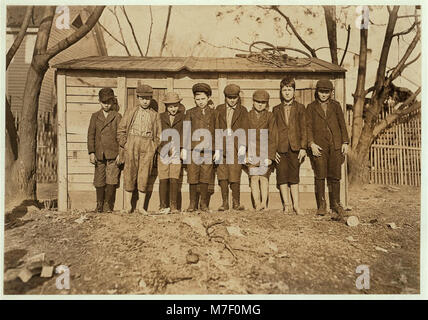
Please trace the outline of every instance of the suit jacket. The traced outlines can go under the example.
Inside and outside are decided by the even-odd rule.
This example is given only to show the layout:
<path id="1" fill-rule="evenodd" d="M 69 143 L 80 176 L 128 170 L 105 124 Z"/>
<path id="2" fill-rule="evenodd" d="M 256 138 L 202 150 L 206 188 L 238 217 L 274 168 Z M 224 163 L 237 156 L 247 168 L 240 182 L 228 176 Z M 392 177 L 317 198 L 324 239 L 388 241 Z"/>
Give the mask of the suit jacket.
<path id="1" fill-rule="evenodd" d="M 202 150 L 203 148 L 207 149 L 214 150 L 215 128 L 215 111 L 207 106 L 205 109 L 205 115 L 202 114 L 202 110 L 200 107 L 196 106 L 187 111 L 185 117 L 185 121 L 190 121 L 191 125 L 191 133 L 189 137 L 184 133 L 183 142 L 183 147 L 190 146 L 192 150 L 197 147 Z M 210 132 L 211 136 L 211 141 L 201 145 L 202 141 L 188 141 L 188 139 L 192 139 L 193 133 L 199 129 L 206 129 Z"/>
<path id="2" fill-rule="evenodd" d="M 335 149 L 340 149 L 343 143 L 349 143 L 349 140 L 343 112 L 339 102 L 335 100 L 329 99 L 327 107 L 327 111 L 325 114 L 322 108 L 320 102 L 316 100 L 310 103 L 307 107 L 307 119 L 308 145 L 310 146 L 312 142 L 322 147 L 328 144 L 328 137 L 331 132 Z"/>
<path id="3" fill-rule="evenodd" d="M 183 123 L 185 116 L 183 112 L 179 112 L 175 115 L 174 120 L 172 124 L 170 123 L 169 114 L 166 110 L 165 112 L 161 113 L 160 116 L 161 127 L 162 131 L 168 129 L 175 129 L 179 133 L 180 139 L 179 144 L 180 142 L 180 149 L 182 148 L 183 144 Z M 161 148 L 172 140 L 172 139 L 173 138 L 169 137 L 168 141 L 161 141 L 160 144 L 160 148 Z"/>
<path id="4" fill-rule="evenodd" d="M 88 149 L 88 153 L 95 153 L 96 159 L 103 160 L 103 154 L 106 159 L 115 159 L 118 155 L 120 149 L 116 134 L 119 122 L 121 121 L 121 115 L 116 111 L 110 111 L 106 119 L 102 109 L 92 114 L 88 130 L 87 143 Z"/>
<path id="5" fill-rule="evenodd" d="M 249 129 L 256 129 L 256 139 L 250 139 L 250 130 L 248 133 L 248 150 L 255 148 L 256 152 L 256 156 L 260 156 L 260 133 L 261 129 L 268 129 L 268 158 L 274 161 L 277 147 L 276 148 L 277 140 L 277 128 L 275 120 L 272 112 L 265 110 L 259 113 L 259 117 L 257 117 L 258 113 L 256 110 L 252 109 L 248 114 L 249 125 Z"/>
<path id="6" fill-rule="evenodd" d="M 136 114 L 139 108 L 138 104 L 137 106 L 127 108 L 125 112 L 123 117 L 118 126 L 117 133 L 117 139 L 121 147 L 125 147 L 129 133 L 131 127 L 135 120 Z M 149 112 L 152 125 L 153 139 L 156 148 L 158 147 L 160 142 L 161 126 L 160 118 L 159 114 L 155 111 L 149 108 Z"/>
<path id="7" fill-rule="evenodd" d="M 248 140 L 248 130 L 249 124 L 248 117 L 248 113 L 247 108 L 238 103 L 235 108 L 232 118 L 232 130 L 235 131 L 239 129 L 243 129 L 245 133 L 245 140 L 240 142 L 239 144 L 238 139 L 234 139 L 234 152 L 236 156 L 240 145 L 247 146 Z M 226 114 L 227 116 L 226 108 L 227 108 L 226 104 L 221 104 L 216 107 L 216 122 L 215 128 L 225 130 L 227 129 L 227 125 Z M 226 140 L 227 139 L 223 138 L 223 156 L 226 156 Z"/>
<path id="8" fill-rule="evenodd" d="M 304 106 L 296 101 L 292 102 L 290 112 L 288 126 L 285 118 L 284 105 L 281 103 L 273 108 L 273 114 L 276 121 L 277 129 L 277 151 L 284 153 L 288 151 L 289 147 L 294 151 L 298 151 L 301 149 L 306 149 L 307 145 L 306 114 Z"/>

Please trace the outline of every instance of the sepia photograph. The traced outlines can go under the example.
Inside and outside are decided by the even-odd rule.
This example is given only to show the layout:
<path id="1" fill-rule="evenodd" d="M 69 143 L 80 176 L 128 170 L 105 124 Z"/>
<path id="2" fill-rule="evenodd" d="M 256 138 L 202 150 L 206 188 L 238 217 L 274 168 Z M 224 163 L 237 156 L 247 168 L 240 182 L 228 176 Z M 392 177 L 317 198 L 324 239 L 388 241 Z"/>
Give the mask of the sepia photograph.
<path id="1" fill-rule="evenodd" d="M 179 295 L 183 300 L 194 294 L 203 299 L 211 295 L 251 297 L 306 296 L 394 295 L 419 297 L 423 292 L 424 231 L 421 227 L 421 176 L 422 56 L 423 2 L 375 5 L 356 4 L 324 5 L 316 2 L 299 5 L 286 0 L 276 4 L 202 4 L 108 3 L 101 5 L 33 5 L 10 2 L 2 3 L 2 36 L 5 40 L 4 119 L 3 248 L 2 297 L 59 296 L 117 297 L 134 295 L 139 299 Z M 260 312 L 249 304 L 228 314 L 254 313 Z M 167 314 L 186 314 L 175 306 Z M 221 313 L 220 307 L 211 307 L 211 314 Z"/>

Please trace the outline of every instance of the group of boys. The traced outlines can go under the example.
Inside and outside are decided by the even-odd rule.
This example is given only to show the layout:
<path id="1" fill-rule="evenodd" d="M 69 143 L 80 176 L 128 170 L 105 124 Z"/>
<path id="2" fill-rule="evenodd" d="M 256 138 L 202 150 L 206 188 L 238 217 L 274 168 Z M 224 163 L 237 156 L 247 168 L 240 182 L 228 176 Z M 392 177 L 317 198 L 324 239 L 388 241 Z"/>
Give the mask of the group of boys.
<path id="1" fill-rule="evenodd" d="M 244 210 L 240 203 L 240 182 L 243 168 L 249 175 L 252 198 L 257 211 L 267 210 L 270 173 L 276 168 L 277 182 L 285 213 L 303 214 L 299 203 L 299 169 L 308 151 L 315 176 L 315 194 L 319 215 L 326 215 L 325 182 L 328 179 L 330 207 L 342 219 L 344 214 L 340 201 L 341 166 L 348 148 L 348 136 L 343 113 L 340 104 L 332 98 L 333 84 L 328 80 L 319 80 L 316 85 L 315 100 L 306 107 L 295 100 L 296 85 L 293 78 L 287 77 L 280 82 L 279 94 L 281 103 L 269 111 L 269 93 L 264 90 L 256 90 L 253 95 L 253 107 L 251 111 L 241 105 L 240 88 L 237 84 L 229 84 L 224 88 L 225 102 L 214 108 L 211 100 L 212 90 L 207 83 L 197 83 L 192 88 L 195 106 L 188 110 L 180 103 L 182 99 L 175 92 L 168 92 L 163 101 L 166 111 L 160 114 L 150 107 L 154 92 L 150 86 L 139 83 L 136 90 L 137 104 L 127 109 L 122 117 L 113 106 L 117 105 L 112 88 L 104 88 L 99 91 L 100 110 L 92 115 L 88 133 L 88 148 L 91 163 L 95 165 L 94 185 L 97 191 L 97 212 L 112 211 L 114 194 L 120 172 L 119 167 L 123 165 L 126 212 L 132 212 L 131 201 L 133 191 L 137 188 L 139 196 L 137 212 L 147 214 L 144 206 L 150 175 L 156 158 L 159 181 L 160 213 L 179 212 L 178 200 L 179 186 L 183 170 L 183 163 L 186 163 L 190 203 L 187 211 L 207 211 L 216 176 L 221 190 L 222 202 L 219 211 L 229 210 L 229 187 L 232 192 L 232 210 Z M 202 129 L 209 132 L 209 139 L 202 135 L 202 140 L 194 139 Z M 245 139 L 235 139 L 234 133 L 240 131 L 245 133 Z M 222 141 L 218 141 L 217 131 L 223 132 Z M 185 134 L 186 121 L 190 128 L 189 134 Z M 252 157 L 253 153 L 264 157 Z M 255 135 L 248 134 L 252 128 Z M 262 135 L 267 132 L 267 138 Z"/>

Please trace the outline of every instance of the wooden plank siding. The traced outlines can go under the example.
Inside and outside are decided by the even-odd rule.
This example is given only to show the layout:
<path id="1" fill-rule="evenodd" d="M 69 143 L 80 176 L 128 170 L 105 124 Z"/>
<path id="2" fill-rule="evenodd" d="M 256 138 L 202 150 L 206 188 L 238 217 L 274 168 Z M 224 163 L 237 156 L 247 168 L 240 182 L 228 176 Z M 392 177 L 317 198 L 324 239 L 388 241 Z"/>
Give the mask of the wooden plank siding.
<path id="1" fill-rule="evenodd" d="M 66 130 L 65 134 L 66 144 L 65 152 L 67 176 L 68 201 L 72 208 L 80 206 L 78 199 L 82 193 L 91 194 L 90 198 L 95 200 L 95 189 L 92 184 L 94 170 L 94 166 L 90 164 L 87 149 L 87 131 L 91 114 L 100 109 L 98 101 L 98 91 L 104 87 L 112 87 L 118 100 L 121 114 L 125 111 L 127 107 L 134 106 L 136 102 L 135 91 L 138 81 L 150 85 L 154 88 L 154 98 L 158 103 L 160 113 L 165 110 L 162 100 L 166 92 L 172 89 L 181 96 L 183 105 L 188 109 L 195 106 L 191 87 L 198 82 L 204 82 L 209 84 L 213 90 L 212 99 L 215 105 L 224 103 L 223 89 L 227 84 L 232 83 L 238 84 L 241 88 L 242 103 L 248 110 L 252 110 L 252 97 L 254 90 L 263 89 L 268 91 L 270 95 L 270 109 L 280 102 L 279 95 L 279 88 L 280 80 L 287 73 L 260 73 L 216 72 L 215 68 L 211 71 L 190 72 L 189 70 L 171 71 L 184 63 L 178 58 L 169 62 L 162 62 L 167 70 L 151 70 L 140 72 L 134 69 L 126 70 L 129 65 L 128 56 L 117 60 L 117 69 L 98 68 L 100 61 L 111 61 L 111 57 L 104 57 L 100 60 L 93 58 L 78 62 L 70 62 L 76 69 L 65 68 L 60 70 L 65 74 L 64 103 L 66 113 L 65 120 Z M 299 190 L 305 199 L 309 199 L 307 205 L 312 208 L 315 204 L 314 189 L 314 176 L 310 161 L 307 157 L 300 168 L 300 180 Z M 306 105 L 314 99 L 315 84 L 317 79 L 307 74 L 298 74 L 296 82 L 296 100 Z M 341 92 L 337 98 L 344 99 L 343 76 L 343 71 L 333 74 L 324 74 L 332 79 L 338 79 L 335 84 Z M 241 179 L 241 192 L 246 195 L 250 192 L 248 175 L 243 173 Z M 123 205 L 123 180 L 117 193 L 116 209 L 121 209 Z M 276 184 L 276 172 L 270 176 L 269 190 L 276 195 L 278 191 Z M 182 192 L 188 193 L 187 174 L 184 169 L 183 177 Z M 153 200 L 157 195 L 152 198 L 149 210 L 156 210 L 158 202 Z M 158 178 L 152 187 L 155 193 L 158 189 Z M 220 191 L 216 180 L 215 192 L 217 197 Z M 200 67 L 196 60 L 191 63 L 193 68 Z M 184 195 L 183 204 L 187 204 L 188 196 Z M 139 63 L 145 63 L 143 59 L 137 59 Z M 83 69 L 86 65 L 94 70 Z M 221 62 L 227 64 L 231 60 L 226 60 Z"/>

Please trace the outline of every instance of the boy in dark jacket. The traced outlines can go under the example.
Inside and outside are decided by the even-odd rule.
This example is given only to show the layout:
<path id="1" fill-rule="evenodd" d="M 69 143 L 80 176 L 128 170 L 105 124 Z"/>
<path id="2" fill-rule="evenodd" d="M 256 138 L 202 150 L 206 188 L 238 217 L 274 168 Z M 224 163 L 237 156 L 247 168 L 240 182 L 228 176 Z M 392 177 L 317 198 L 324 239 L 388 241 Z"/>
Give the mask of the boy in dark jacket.
<path id="1" fill-rule="evenodd" d="M 281 104 L 274 107 L 273 112 L 276 121 L 278 133 L 276 158 L 277 166 L 277 184 L 279 185 L 281 196 L 284 202 L 284 212 L 291 213 L 302 214 L 299 204 L 299 170 L 306 154 L 307 141 L 306 126 L 305 107 L 295 100 L 295 82 L 293 78 L 287 77 L 280 82 L 280 96 Z M 290 190 L 292 195 L 290 200 Z"/>
<path id="2" fill-rule="evenodd" d="M 214 127 L 215 125 L 215 112 L 207 105 L 212 93 L 211 87 L 205 83 L 197 83 L 192 88 L 193 93 L 196 106 L 186 112 L 185 121 L 189 121 L 191 126 L 190 137 L 184 134 L 182 156 L 183 160 L 187 162 L 187 179 L 189 184 L 190 204 L 187 211 L 192 212 L 198 210 L 198 185 L 200 196 L 200 211 L 208 211 L 208 185 L 212 182 L 213 170 Z M 200 129 L 208 130 L 211 136 L 207 141 L 204 136 L 201 142 L 197 141 L 193 141 L 192 137 L 194 132 Z"/>
<path id="3" fill-rule="evenodd" d="M 178 213 L 178 208 L 177 200 L 178 194 L 179 181 L 181 174 L 180 152 L 182 147 L 182 140 L 184 112 L 180 110 L 181 100 L 177 93 L 167 92 L 163 102 L 165 105 L 166 111 L 160 114 L 161 126 L 162 130 L 158 161 L 159 190 L 160 204 L 160 213 Z M 164 140 L 168 137 L 170 129 L 179 136 L 172 136 L 168 140 Z M 169 204 L 167 202 L 169 192 Z"/>
<path id="4" fill-rule="evenodd" d="M 116 188 L 118 183 L 120 170 L 118 166 L 121 164 L 122 160 L 119 154 L 120 148 L 116 136 L 118 125 L 121 119 L 121 115 L 113 109 L 117 103 L 112 88 L 104 88 L 99 91 L 99 101 L 102 109 L 92 114 L 88 131 L 88 136 L 87 143 L 90 162 L 95 165 L 94 181 L 94 185 L 96 189 L 96 212 L 112 212 L 114 205 L 113 201 Z"/>
<path id="5" fill-rule="evenodd" d="M 325 189 L 325 178 L 329 185 L 330 209 L 338 214 L 338 220 L 342 219 L 344 215 L 344 211 L 340 203 L 340 190 L 341 166 L 344 161 L 344 155 L 347 153 L 349 140 L 343 112 L 340 103 L 331 98 L 333 87 L 332 83 L 328 80 L 319 80 L 316 85 L 315 100 L 307 106 L 307 122 L 308 142 L 311 152 L 311 156 L 315 177 L 315 192 L 318 209 L 317 213 L 323 216 L 326 212 Z"/>
<path id="6" fill-rule="evenodd" d="M 229 184 L 232 191 L 232 208 L 235 210 L 244 210 L 244 207 L 240 205 L 240 182 L 242 170 L 242 166 L 245 162 L 247 140 L 248 128 L 248 113 L 247 108 L 241 105 L 239 96 L 240 90 L 240 86 L 233 84 L 229 84 L 224 88 L 225 103 L 216 107 L 216 130 L 221 129 L 226 135 L 226 137 L 222 136 L 222 141 L 219 141 L 220 148 L 218 150 L 216 145 L 215 162 L 221 161 L 217 168 L 217 177 L 221 189 L 223 204 L 220 206 L 219 211 L 224 211 L 229 209 Z M 239 136 L 240 131 L 243 139 L 235 138 L 234 135 Z M 216 144 L 219 142 L 216 136 Z M 230 153 L 228 158 L 228 152 Z"/>

